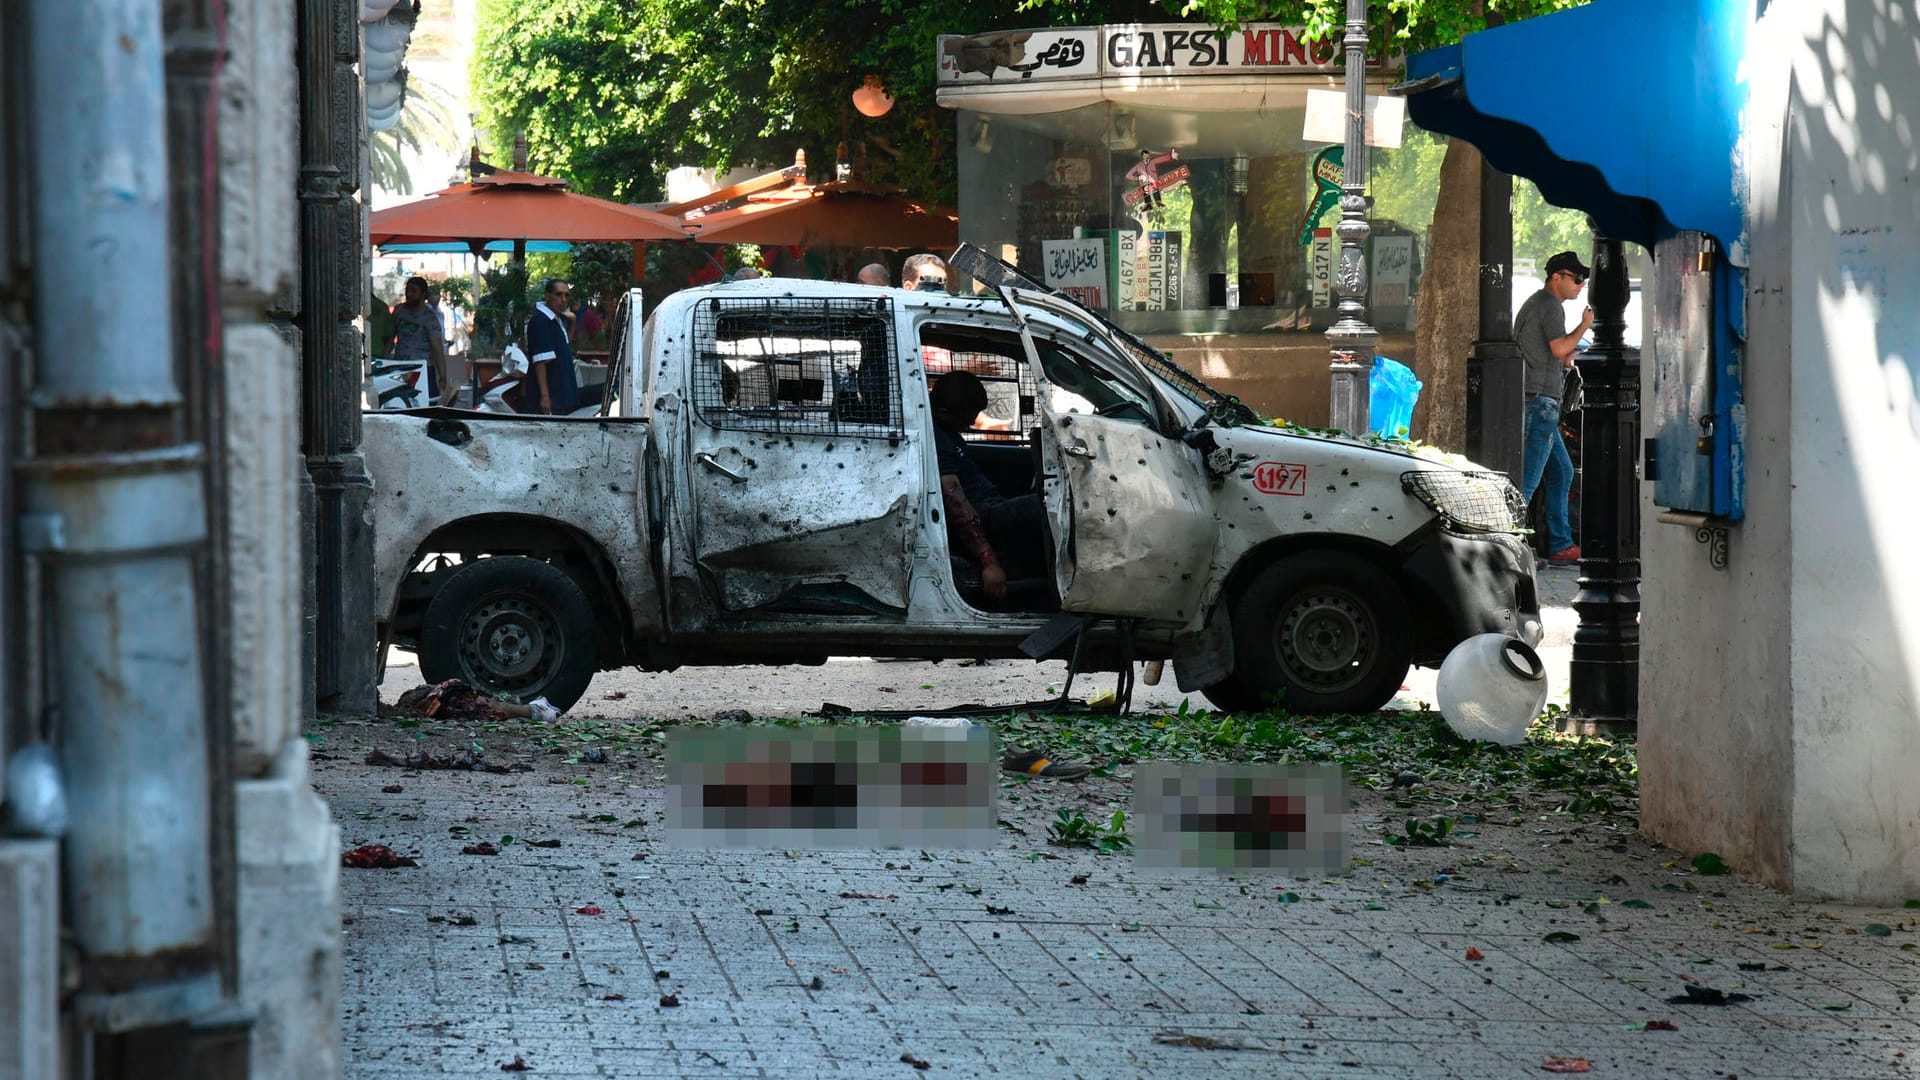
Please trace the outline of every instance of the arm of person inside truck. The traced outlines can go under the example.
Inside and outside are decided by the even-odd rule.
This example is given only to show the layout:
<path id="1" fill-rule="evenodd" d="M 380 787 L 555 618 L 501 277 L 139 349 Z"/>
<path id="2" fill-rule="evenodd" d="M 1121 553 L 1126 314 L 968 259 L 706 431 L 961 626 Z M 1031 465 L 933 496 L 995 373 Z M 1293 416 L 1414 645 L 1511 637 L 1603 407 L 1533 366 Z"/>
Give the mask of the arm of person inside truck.
<path id="1" fill-rule="evenodd" d="M 982 590 L 996 602 L 1004 601 L 1006 593 L 1007 578 L 987 537 L 983 523 L 964 491 L 959 477 L 951 474 L 941 475 L 942 498 L 948 517 L 949 533 L 979 566 Z"/>

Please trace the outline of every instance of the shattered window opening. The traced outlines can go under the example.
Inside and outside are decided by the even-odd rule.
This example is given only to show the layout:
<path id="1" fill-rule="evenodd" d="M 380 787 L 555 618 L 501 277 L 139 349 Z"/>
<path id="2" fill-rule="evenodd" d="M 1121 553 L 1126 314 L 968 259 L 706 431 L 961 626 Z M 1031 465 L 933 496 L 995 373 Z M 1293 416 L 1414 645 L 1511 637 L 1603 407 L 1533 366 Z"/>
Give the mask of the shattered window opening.
<path id="1" fill-rule="evenodd" d="M 894 331 L 891 298 L 817 299 L 783 297 L 714 297 L 695 308 L 693 337 L 697 368 L 692 381 L 695 408 L 701 419 L 712 426 L 785 434 L 818 434 L 897 439 L 905 435 L 899 383 L 893 372 Z"/>
<path id="2" fill-rule="evenodd" d="M 994 334 L 989 341 L 976 331 L 969 333 L 942 326 L 927 326 L 922 331 L 922 363 L 930 382 L 952 370 L 966 370 L 979 377 L 988 394 L 988 404 L 971 430 L 963 433 L 963 438 L 973 442 L 1024 443 L 1030 440 L 1028 434 L 1037 423 L 1035 401 L 1037 382 L 1024 360 L 1018 338 L 1011 334 Z"/>

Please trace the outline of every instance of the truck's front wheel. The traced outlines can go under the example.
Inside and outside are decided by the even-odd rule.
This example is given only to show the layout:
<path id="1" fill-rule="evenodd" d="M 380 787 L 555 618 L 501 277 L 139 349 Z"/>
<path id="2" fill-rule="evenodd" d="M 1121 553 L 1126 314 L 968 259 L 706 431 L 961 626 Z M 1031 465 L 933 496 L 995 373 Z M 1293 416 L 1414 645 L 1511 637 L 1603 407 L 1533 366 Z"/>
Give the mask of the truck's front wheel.
<path id="1" fill-rule="evenodd" d="M 1402 684 L 1410 664 L 1412 637 L 1404 597 L 1389 576 L 1367 560 L 1342 552 L 1309 552 L 1287 558 L 1262 570 L 1232 602 L 1231 616 L 1235 654 L 1235 669 L 1226 681 L 1203 691 L 1212 703 L 1232 711 L 1248 711 L 1277 696 L 1279 706 L 1295 713 L 1314 714 L 1375 711 L 1389 702 Z"/>
<path id="2" fill-rule="evenodd" d="M 419 656 L 422 676 L 431 683 L 457 677 L 475 687 L 512 696 L 524 702 L 543 696 L 560 709 L 570 708 L 585 692 L 596 667 L 597 629 L 590 602 L 576 582 L 560 569 L 538 560 L 517 555 L 478 559 L 451 575 L 428 603 L 421 630 Z"/>

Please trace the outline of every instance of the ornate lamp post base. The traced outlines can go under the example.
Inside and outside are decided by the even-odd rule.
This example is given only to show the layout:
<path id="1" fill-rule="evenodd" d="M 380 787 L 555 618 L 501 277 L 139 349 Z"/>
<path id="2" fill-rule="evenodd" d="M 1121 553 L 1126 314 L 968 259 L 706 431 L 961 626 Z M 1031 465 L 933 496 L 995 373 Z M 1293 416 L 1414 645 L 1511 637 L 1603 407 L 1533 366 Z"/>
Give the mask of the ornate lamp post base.
<path id="1" fill-rule="evenodd" d="M 1345 56 L 1346 124 L 1341 205 L 1342 217 L 1335 230 L 1341 242 L 1335 281 L 1339 296 L 1339 320 L 1327 332 L 1331 352 L 1329 426 L 1355 435 L 1364 434 L 1370 429 L 1370 374 L 1379 333 L 1366 322 L 1367 276 L 1365 246 L 1371 228 L 1366 220 L 1368 167 L 1365 134 L 1365 71 L 1367 0 L 1348 0 L 1344 40 Z"/>
<path id="2" fill-rule="evenodd" d="M 1620 241 L 1602 236 L 1595 229 L 1591 302 L 1594 309 L 1595 346 L 1576 359 L 1584 382 L 1585 404 L 1581 414 L 1580 522 L 1581 574 L 1573 605 L 1579 617 L 1570 669 L 1569 717 L 1563 729 L 1585 734 L 1627 733 L 1637 728 L 1640 584 L 1638 461 L 1640 350 L 1624 345 L 1624 312 L 1629 297 L 1626 265 Z"/>

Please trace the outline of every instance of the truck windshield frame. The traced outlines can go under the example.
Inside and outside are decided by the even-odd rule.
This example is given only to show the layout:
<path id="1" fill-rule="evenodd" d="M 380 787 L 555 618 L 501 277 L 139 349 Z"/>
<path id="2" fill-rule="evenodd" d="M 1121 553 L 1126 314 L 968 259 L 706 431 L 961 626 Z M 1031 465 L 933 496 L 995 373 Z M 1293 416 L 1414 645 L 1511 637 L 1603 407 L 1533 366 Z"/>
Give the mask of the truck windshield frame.
<path id="1" fill-rule="evenodd" d="M 962 243 L 949 260 L 949 270 L 964 273 L 991 289 L 1014 289 L 1052 302 L 1038 305 L 1059 315 L 1081 319 L 1090 327 L 1098 325 L 1103 335 L 1153 378 L 1203 410 L 1204 421 L 1223 427 L 1262 423 L 1260 416 L 1236 397 L 1218 391 L 1094 309 L 1089 308 L 1070 295 L 1048 288 L 1009 264 L 970 243 Z"/>

